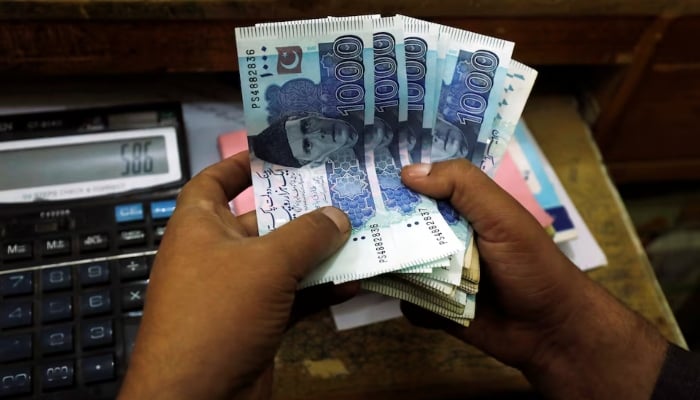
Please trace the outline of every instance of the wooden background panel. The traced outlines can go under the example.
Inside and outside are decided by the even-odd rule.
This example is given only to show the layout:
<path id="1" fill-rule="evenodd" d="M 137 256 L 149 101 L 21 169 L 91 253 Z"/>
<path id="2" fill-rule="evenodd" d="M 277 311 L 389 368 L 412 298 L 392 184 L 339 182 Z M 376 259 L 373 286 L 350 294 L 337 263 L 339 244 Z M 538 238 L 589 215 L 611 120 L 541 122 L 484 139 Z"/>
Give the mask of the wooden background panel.
<path id="1" fill-rule="evenodd" d="M 237 70 L 234 35 L 234 27 L 252 25 L 257 21 L 129 21 L 113 22 L 81 21 L 44 23 L 39 21 L 25 22 L 16 21 L 0 23 L 0 72 L 23 74 L 45 74 L 50 75 L 180 71 L 228 71 Z M 516 42 L 515 57 L 524 62 L 536 65 L 551 65 L 570 64 L 593 65 L 628 62 L 637 37 L 650 19 L 642 17 L 629 18 L 568 18 L 547 20 L 542 18 L 504 19 L 438 19 L 439 22 L 509 39 Z"/>
<path id="2" fill-rule="evenodd" d="M 601 149 L 607 163 L 632 162 L 644 162 L 666 160 L 698 159 L 698 149 L 700 149 L 700 136 L 697 131 L 700 121 L 700 68 L 670 69 L 653 67 L 646 74 L 631 97 L 620 120 L 607 135 L 605 147 Z"/>
<path id="3" fill-rule="evenodd" d="M 100 19 L 104 20 L 125 19 L 253 19 L 262 17 L 269 18 L 305 18 L 332 15 L 351 15 L 367 13 L 395 14 L 402 13 L 418 17 L 459 15 L 476 17 L 493 16 L 573 16 L 591 15 L 595 16 L 612 15 L 655 15 L 670 10 L 682 14 L 700 14 L 700 2 L 693 0 L 513 0 L 401 0 L 244 0 L 5 0 L 0 3 L 0 19 Z"/>
<path id="4" fill-rule="evenodd" d="M 533 65 L 555 65 L 559 64 L 582 65 L 624 64 L 629 62 L 636 43 L 647 25 L 653 20 L 649 17 L 628 17 L 622 18 L 604 17 L 548 18 L 531 18 L 512 19 L 496 18 L 490 19 L 432 18 L 431 21 L 509 40 L 515 42 L 514 58 Z"/>
<path id="5" fill-rule="evenodd" d="M 654 59 L 654 64 L 694 64 L 700 67 L 700 46 L 697 42 L 700 37 L 700 17 L 684 17 L 677 19 L 669 26 L 657 48 Z"/>

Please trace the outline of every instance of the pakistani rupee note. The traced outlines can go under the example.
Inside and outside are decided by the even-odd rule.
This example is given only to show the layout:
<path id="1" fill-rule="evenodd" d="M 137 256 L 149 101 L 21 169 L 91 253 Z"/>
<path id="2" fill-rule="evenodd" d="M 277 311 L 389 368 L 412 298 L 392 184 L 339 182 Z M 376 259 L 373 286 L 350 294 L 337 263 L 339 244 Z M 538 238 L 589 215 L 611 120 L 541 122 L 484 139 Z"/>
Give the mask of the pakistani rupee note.
<path id="1" fill-rule="evenodd" d="M 398 253 L 390 222 L 386 220 L 374 170 L 366 167 L 367 138 L 374 134 L 374 65 L 372 27 L 370 20 L 354 19 L 350 20 L 320 21 L 309 24 L 275 25 L 237 29 L 237 43 L 247 127 L 251 152 L 251 166 L 259 232 L 264 234 L 305 213 L 320 207 L 332 205 L 344 210 L 350 218 L 353 230 L 351 238 L 344 247 L 303 282 L 303 286 L 331 281 L 342 282 L 396 270 L 409 265 L 406 260 L 419 265 L 426 255 L 417 252 L 416 261 Z M 440 258 L 459 250 L 460 243 L 444 228 L 431 250 Z"/>
<path id="2" fill-rule="evenodd" d="M 518 122 L 521 116 L 537 76 L 537 71 L 515 60 L 511 60 L 501 94 L 501 99 L 498 103 L 498 108 L 488 135 L 479 135 L 476 151 L 473 158 L 474 163 L 481 166 L 482 170 L 491 176 L 495 173 L 496 168 L 504 155 L 513 136 Z"/>

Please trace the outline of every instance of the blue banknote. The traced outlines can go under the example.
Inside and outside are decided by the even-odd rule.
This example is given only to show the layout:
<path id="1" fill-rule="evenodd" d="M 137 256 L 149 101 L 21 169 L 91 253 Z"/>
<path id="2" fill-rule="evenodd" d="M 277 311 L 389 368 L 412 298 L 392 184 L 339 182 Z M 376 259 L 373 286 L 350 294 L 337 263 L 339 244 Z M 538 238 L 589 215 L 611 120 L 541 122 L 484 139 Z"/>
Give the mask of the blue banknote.
<path id="1" fill-rule="evenodd" d="M 435 120 L 432 131 L 432 140 L 429 160 L 433 162 L 459 158 L 464 158 L 471 161 L 481 130 L 490 130 L 491 122 L 495 116 L 498 102 L 513 48 L 513 43 L 450 27 L 441 26 L 438 44 L 438 71 L 441 75 Z M 441 213 L 459 239 L 466 242 L 472 234 L 471 227 L 447 201 L 438 201 L 438 206 Z M 463 254 L 451 258 L 450 269 L 454 271 L 463 264 Z"/>
<path id="2" fill-rule="evenodd" d="M 401 181 L 400 175 L 401 167 L 412 163 L 410 150 L 417 142 L 407 123 L 408 101 L 407 91 L 406 62 L 402 21 L 398 18 L 392 17 L 373 20 L 375 96 L 375 111 L 374 132 L 376 137 L 366 140 L 365 146 L 374 150 L 366 158 L 367 167 L 373 166 L 384 206 L 382 213 L 392 224 L 393 234 L 401 251 L 403 265 L 412 266 L 435 260 L 445 256 L 447 240 L 441 234 L 450 234 L 450 228 L 441 217 L 434 201 L 407 188 Z M 464 246 L 460 245 L 453 250 L 460 250 Z M 454 239 L 455 244 L 460 242 Z M 370 147 L 369 142 L 374 142 Z"/>
<path id="3" fill-rule="evenodd" d="M 435 125 L 433 129 L 434 140 L 431 153 L 432 162 L 455 158 L 465 158 L 472 161 L 479 135 L 487 137 L 491 134 L 491 124 L 496 114 L 513 47 L 514 43 L 448 27 L 447 32 L 452 38 L 445 59 Z"/>
<path id="4" fill-rule="evenodd" d="M 473 161 L 476 165 L 480 165 L 483 171 L 492 176 L 506 151 L 522 113 L 537 76 L 537 71 L 515 60 L 511 60 L 506 76 L 501 99 L 498 103 L 498 108 L 491 127 L 491 132 L 489 136 L 479 136 Z"/>
<path id="5" fill-rule="evenodd" d="M 237 29 L 236 34 L 244 108 L 251 152 L 251 169 L 259 232 L 264 234 L 303 214 L 324 206 L 333 205 L 346 211 L 352 223 L 353 236 L 346 246 L 307 280 L 307 284 L 339 281 L 356 272 L 355 268 L 342 268 L 343 264 L 355 266 L 353 260 L 360 259 L 366 270 L 358 272 L 369 274 L 400 266 L 394 261 L 392 232 L 377 219 L 376 204 L 364 165 L 364 134 L 372 129 L 374 109 L 374 90 L 372 29 L 368 21 L 356 19 L 348 21 L 319 21 L 312 24 L 270 25 Z M 371 240 L 373 233 L 380 239 L 377 243 Z"/>
<path id="6" fill-rule="evenodd" d="M 350 216 L 353 230 L 350 241 L 332 258 L 305 280 L 303 286 L 331 281 L 338 283 L 391 271 L 422 262 L 423 258 L 416 250 L 416 259 L 407 259 L 403 251 L 399 255 L 391 224 L 383 213 L 384 207 L 374 167 L 365 165 L 373 160 L 374 152 L 367 149 L 375 133 L 375 96 L 373 40 L 371 20 L 355 18 L 312 22 L 308 24 L 283 24 L 237 29 L 236 34 L 245 114 L 251 152 L 251 168 L 259 230 L 262 235 L 305 213 L 329 204 L 342 209 Z M 445 253 L 454 252 L 458 242 L 447 228 L 439 241 Z"/>
<path id="7" fill-rule="evenodd" d="M 407 123 L 408 137 L 414 139 L 409 145 L 410 160 L 414 163 L 423 162 L 429 162 L 430 152 L 431 135 L 434 119 L 434 89 L 437 85 L 438 80 L 437 69 L 437 55 L 438 25 L 405 16 L 399 16 L 403 24 L 406 60 L 405 66 L 408 87 L 407 92 L 408 107 L 407 114 Z"/>

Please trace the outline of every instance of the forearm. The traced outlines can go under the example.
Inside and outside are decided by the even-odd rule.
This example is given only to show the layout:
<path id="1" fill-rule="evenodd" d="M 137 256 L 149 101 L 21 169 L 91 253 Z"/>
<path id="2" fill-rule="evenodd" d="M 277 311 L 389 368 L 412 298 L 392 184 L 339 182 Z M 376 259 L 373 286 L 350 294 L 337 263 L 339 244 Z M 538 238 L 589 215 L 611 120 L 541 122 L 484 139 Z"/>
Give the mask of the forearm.
<path id="1" fill-rule="evenodd" d="M 640 399 L 650 398 L 661 369 L 668 345 L 666 341 L 650 323 L 618 302 L 607 291 L 586 279 L 581 286 L 581 300 L 564 325 L 543 343 L 531 365 L 524 370 L 529 379 L 542 393 L 551 398 Z"/>
<path id="2" fill-rule="evenodd" d="M 666 358 L 658 380 L 657 380 L 652 399 L 657 400 L 671 399 L 676 400 L 696 399 L 700 397 L 700 354 L 686 351 L 674 345 L 670 345 L 666 354 Z"/>

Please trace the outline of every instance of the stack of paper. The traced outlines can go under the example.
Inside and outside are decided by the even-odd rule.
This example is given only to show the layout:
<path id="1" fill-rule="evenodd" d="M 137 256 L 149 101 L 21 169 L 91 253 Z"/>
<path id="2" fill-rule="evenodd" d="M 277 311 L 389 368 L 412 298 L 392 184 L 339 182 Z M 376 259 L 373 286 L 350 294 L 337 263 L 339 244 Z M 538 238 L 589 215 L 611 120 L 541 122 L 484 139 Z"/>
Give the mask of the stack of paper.
<path id="1" fill-rule="evenodd" d="M 360 280 L 365 289 L 409 301 L 466 326 L 474 317 L 479 280 L 478 254 L 469 224 L 448 204 L 431 199 L 407 189 L 399 179 L 402 166 L 465 157 L 492 175 L 504 155 L 536 77 L 536 71 L 510 58 L 515 44 L 499 39 L 406 17 L 358 16 L 263 24 L 236 30 L 236 37 L 259 233 L 266 233 L 307 212 L 330 204 L 347 212 L 353 227 L 351 238 L 343 248 L 302 282 L 302 287 L 324 283 Z"/>

